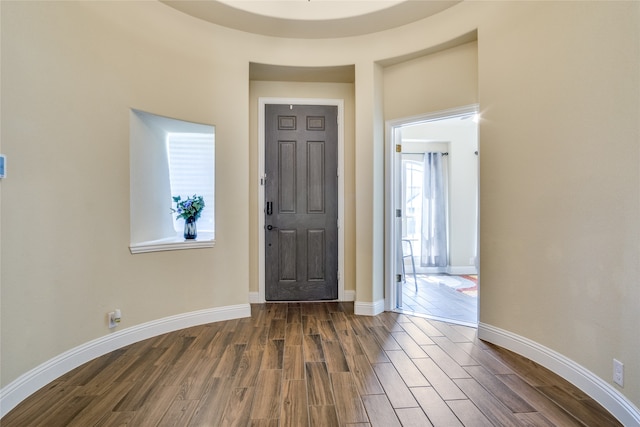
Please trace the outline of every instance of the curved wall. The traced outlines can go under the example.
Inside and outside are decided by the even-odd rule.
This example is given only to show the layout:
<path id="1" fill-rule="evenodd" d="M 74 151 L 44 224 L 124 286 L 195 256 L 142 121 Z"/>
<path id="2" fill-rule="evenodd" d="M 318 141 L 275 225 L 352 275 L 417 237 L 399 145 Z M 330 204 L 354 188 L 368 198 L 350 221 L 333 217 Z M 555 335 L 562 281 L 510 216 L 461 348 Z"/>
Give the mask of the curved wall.
<path id="1" fill-rule="evenodd" d="M 346 248 L 351 248 L 352 272 L 357 303 L 374 303 L 382 298 L 384 170 L 383 165 L 383 64 L 390 59 L 423 51 L 478 30 L 478 95 L 482 116 L 480 125 L 481 221 L 481 322 L 539 343 L 591 371 L 637 407 L 640 402 L 640 355 L 638 349 L 640 248 L 639 241 L 640 193 L 639 2 L 465 2 L 428 19 L 382 33 L 343 39 L 301 40 L 255 36 L 204 23 L 156 2 L 1 2 L 2 75 L 1 148 L 11 168 L 1 185 L 1 384 L 3 388 L 41 364 L 73 348 L 108 335 L 105 313 L 117 307 L 123 311 L 122 329 L 197 310 L 246 304 L 258 264 L 250 246 L 251 174 L 249 128 L 249 63 L 300 66 L 355 65 L 353 143 L 353 187 L 347 190 L 347 220 L 356 224 Z M 188 121 L 216 124 L 217 224 L 215 248 L 133 255 L 129 253 L 128 111 L 131 107 Z M 610 384 L 612 358 L 625 362 L 625 388 Z M 421 81 L 404 81 L 397 89 L 419 86 Z"/>

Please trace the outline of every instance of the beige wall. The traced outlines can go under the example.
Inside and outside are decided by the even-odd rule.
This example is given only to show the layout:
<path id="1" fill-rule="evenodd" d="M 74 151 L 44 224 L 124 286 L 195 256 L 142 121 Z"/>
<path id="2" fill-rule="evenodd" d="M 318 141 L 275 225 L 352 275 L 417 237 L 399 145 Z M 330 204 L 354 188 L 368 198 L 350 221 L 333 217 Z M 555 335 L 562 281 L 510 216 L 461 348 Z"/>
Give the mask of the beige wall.
<path id="1" fill-rule="evenodd" d="M 625 387 L 618 390 L 640 406 L 640 357 L 638 336 L 640 289 L 638 285 L 640 213 L 639 169 L 640 127 L 639 91 L 640 83 L 639 30 L 640 3 L 608 2 L 553 3 L 547 4 L 513 4 L 489 18 L 479 28 L 479 86 L 482 117 L 480 129 L 481 301 L 481 321 L 513 332 L 558 351 L 611 383 L 613 357 L 625 362 Z"/>
<path id="2" fill-rule="evenodd" d="M 625 362 L 625 388 L 618 390 L 638 406 L 640 402 L 640 355 L 638 349 L 640 248 L 639 55 L 639 2 L 466 2 L 426 20 L 383 33 L 340 40 L 292 40 L 253 36 L 203 23 L 156 2 L 3 2 L 1 6 L 2 68 L 2 150 L 8 157 L 9 177 L 1 182 L 1 365 L 3 387 L 41 363 L 73 347 L 108 334 L 104 313 L 117 306 L 123 310 L 123 328 L 176 314 L 246 302 L 256 277 L 254 209 L 250 181 L 255 171 L 250 134 L 249 63 L 316 66 L 355 64 L 353 143 L 353 243 L 349 254 L 358 302 L 371 303 L 383 297 L 383 210 L 384 194 L 382 68 L 377 62 L 427 49 L 478 29 L 478 90 L 482 119 L 480 126 L 481 214 L 481 321 L 530 339 L 563 354 L 609 382 L 613 356 Z M 139 255 L 129 254 L 128 110 L 132 107 L 175 118 L 216 125 L 217 228 L 215 248 Z M 420 82 L 398 82 L 398 90 L 417 87 Z"/>
<path id="3" fill-rule="evenodd" d="M 462 45 L 389 66 L 384 68 L 384 111 L 386 120 L 400 119 L 453 108 L 475 104 L 478 102 L 478 42 L 470 42 Z"/>

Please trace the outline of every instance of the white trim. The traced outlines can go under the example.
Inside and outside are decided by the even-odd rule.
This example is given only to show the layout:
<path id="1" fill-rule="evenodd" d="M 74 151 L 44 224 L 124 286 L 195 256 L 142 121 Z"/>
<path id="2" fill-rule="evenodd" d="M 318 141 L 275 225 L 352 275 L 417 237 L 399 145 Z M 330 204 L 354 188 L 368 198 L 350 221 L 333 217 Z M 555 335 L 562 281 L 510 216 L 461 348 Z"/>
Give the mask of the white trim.
<path id="1" fill-rule="evenodd" d="M 390 311 L 395 310 L 398 305 L 398 288 L 395 283 L 396 281 L 396 275 L 399 269 L 398 264 L 401 260 L 396 259 L 398 255 L 396 252 L 396 242 L 398 242 L 398 230 L 401 226 L 401 219 L 396 216 L 396 206 L 398 194 L 394 186 L 395 178 L 398 173 L 399 161 L 395 151 L 395 138 L 394 133 L 397 126 L 394 121 L 387 121 L 385 127 L 385 228 L 385 235 L 384 260 L 386 273 L 384 279 L 385 298 L 384 300 L 385 310 Z"/>
<path id="2" fill-rule="evenodd" d="M 130 246 L 130 252 L 133 254 L 153 252 L 190 249 L 206 248 L 215 247 L 215 241 L 213 237 L 213 233 L 201 232 L 199 234 L 199 238 L 192 240 L 187 240 L 180 236 L 166 238 L 147 242 L 131 243 Z"/>
<path id="3" fill-rule="evenodd" d="M 344 290 L 344 299 L 341 301 L 351 302 L 355 301 L 355 290 Z"/>
<path id="4" fill-rule="evenodd" d="M 475 114 L 479 113 L 479 104 L 471 104 L 466 106 L 456 107 L 425 114 L 421 114 L 404 118 L 396 119 L 387 121 L 387 124 L 392 127 L 396 127 L 408 124 L 413 124 L 433 121 L 437 121 L 443 119 L 465 116 L 471 114 Z"/>
<path id="5" fill-rule="evenodd" d="M 372 303 L 370 302 L 362 302 L 356 301 L 354 304 L 354 314 L 358 315 L 369 316 L 375 316 L 383 312 L 385 307 L 385 299 L 379 300 Z"/>
<path id="6" fill-rule="evenodd" d="M 610 384 L 574 361 L 538 343 L 513 333 L 481 322 L 478 326 L 478 338 L 493 343 L 523 356 L 541 365 L 570 382 L 580 389 L 604 407 L 626 427 L 640 426 L 640 410 L 630 401 Z"/>
<path id="7" fill-rule="evenodd" d="M 209 323 L 240 318 L 249 317 L 251 313 L 249 303 L 201 310 L 167 317 L 124 329 L 88 342 L 67 351 L 47 361 L 22 375 L 0 390 L 0 419 L 26 398 L 47 384 L 64 374 L 81 365 L 105 354 L 134 343 L 162 334 L 186 328 Z"/>
<path id="8" fill-rule="evenodd" d="M 258 210 L 258 230 L 259 270 L 258 274 L 259 280 L 259 300 L 252 302 L 259 303 L 265 302 L 265 257 L 264 206 L 265 202 L 264 187 L 262 180 L 265 174 L 265 105 L 270 104 L 315 105 L 323 105 L 336 106 L 338 110 L 338 238 L 338 269 L 340 273 L 338 277 L 338 301 L 344 301 L 344 250 L 345 246 L 344 219 L 344 131 L 344 99 L 290 98 L 279 98 L 259 97 L 258 102 Z"/>
<path id="9" fill-rule="evenodd" d="M 261 298 L 259 292 L 249 292 L 249 303 L 251 304 L 255 304 L 264 303 L 264 298 Z"/>

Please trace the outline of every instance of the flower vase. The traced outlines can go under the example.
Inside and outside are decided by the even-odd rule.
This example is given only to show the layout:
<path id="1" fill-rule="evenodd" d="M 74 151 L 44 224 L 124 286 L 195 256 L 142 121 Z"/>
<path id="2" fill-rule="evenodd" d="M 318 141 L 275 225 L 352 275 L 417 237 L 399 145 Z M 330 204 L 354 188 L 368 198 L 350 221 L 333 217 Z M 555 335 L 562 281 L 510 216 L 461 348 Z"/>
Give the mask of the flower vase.
<path id="1" fill-rule="evenodd" d="M 188 218 L 185 220 L 184 233 L 184 238 L 189 240 L 196 239 L 197 235 L 196 220 L 195 218 Z"/>

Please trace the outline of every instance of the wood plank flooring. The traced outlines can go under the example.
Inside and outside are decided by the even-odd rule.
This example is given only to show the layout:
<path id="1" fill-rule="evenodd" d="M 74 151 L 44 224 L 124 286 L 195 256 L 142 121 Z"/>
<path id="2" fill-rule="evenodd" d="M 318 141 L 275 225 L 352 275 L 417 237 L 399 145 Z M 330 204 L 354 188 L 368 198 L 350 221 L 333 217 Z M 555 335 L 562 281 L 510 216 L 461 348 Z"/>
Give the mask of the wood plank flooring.
<path id="1" fill-rule="evenodd" d="M 0 421 L 3 427 L 48 426 L 319 426 L 367 427 L 421 426 L 620 426 L 618 422 L 585 394 L 540 366 L 509 352 L 478 340 L 475 329 L 391 312 L 372 317 L 354 316 L 352 303 L 292 303 L 252 305 L 252 317 L 215 323 L 186 329 L 152 338 L 112 352 L 75 369 L 47 385 L 17 406 Z"/>

